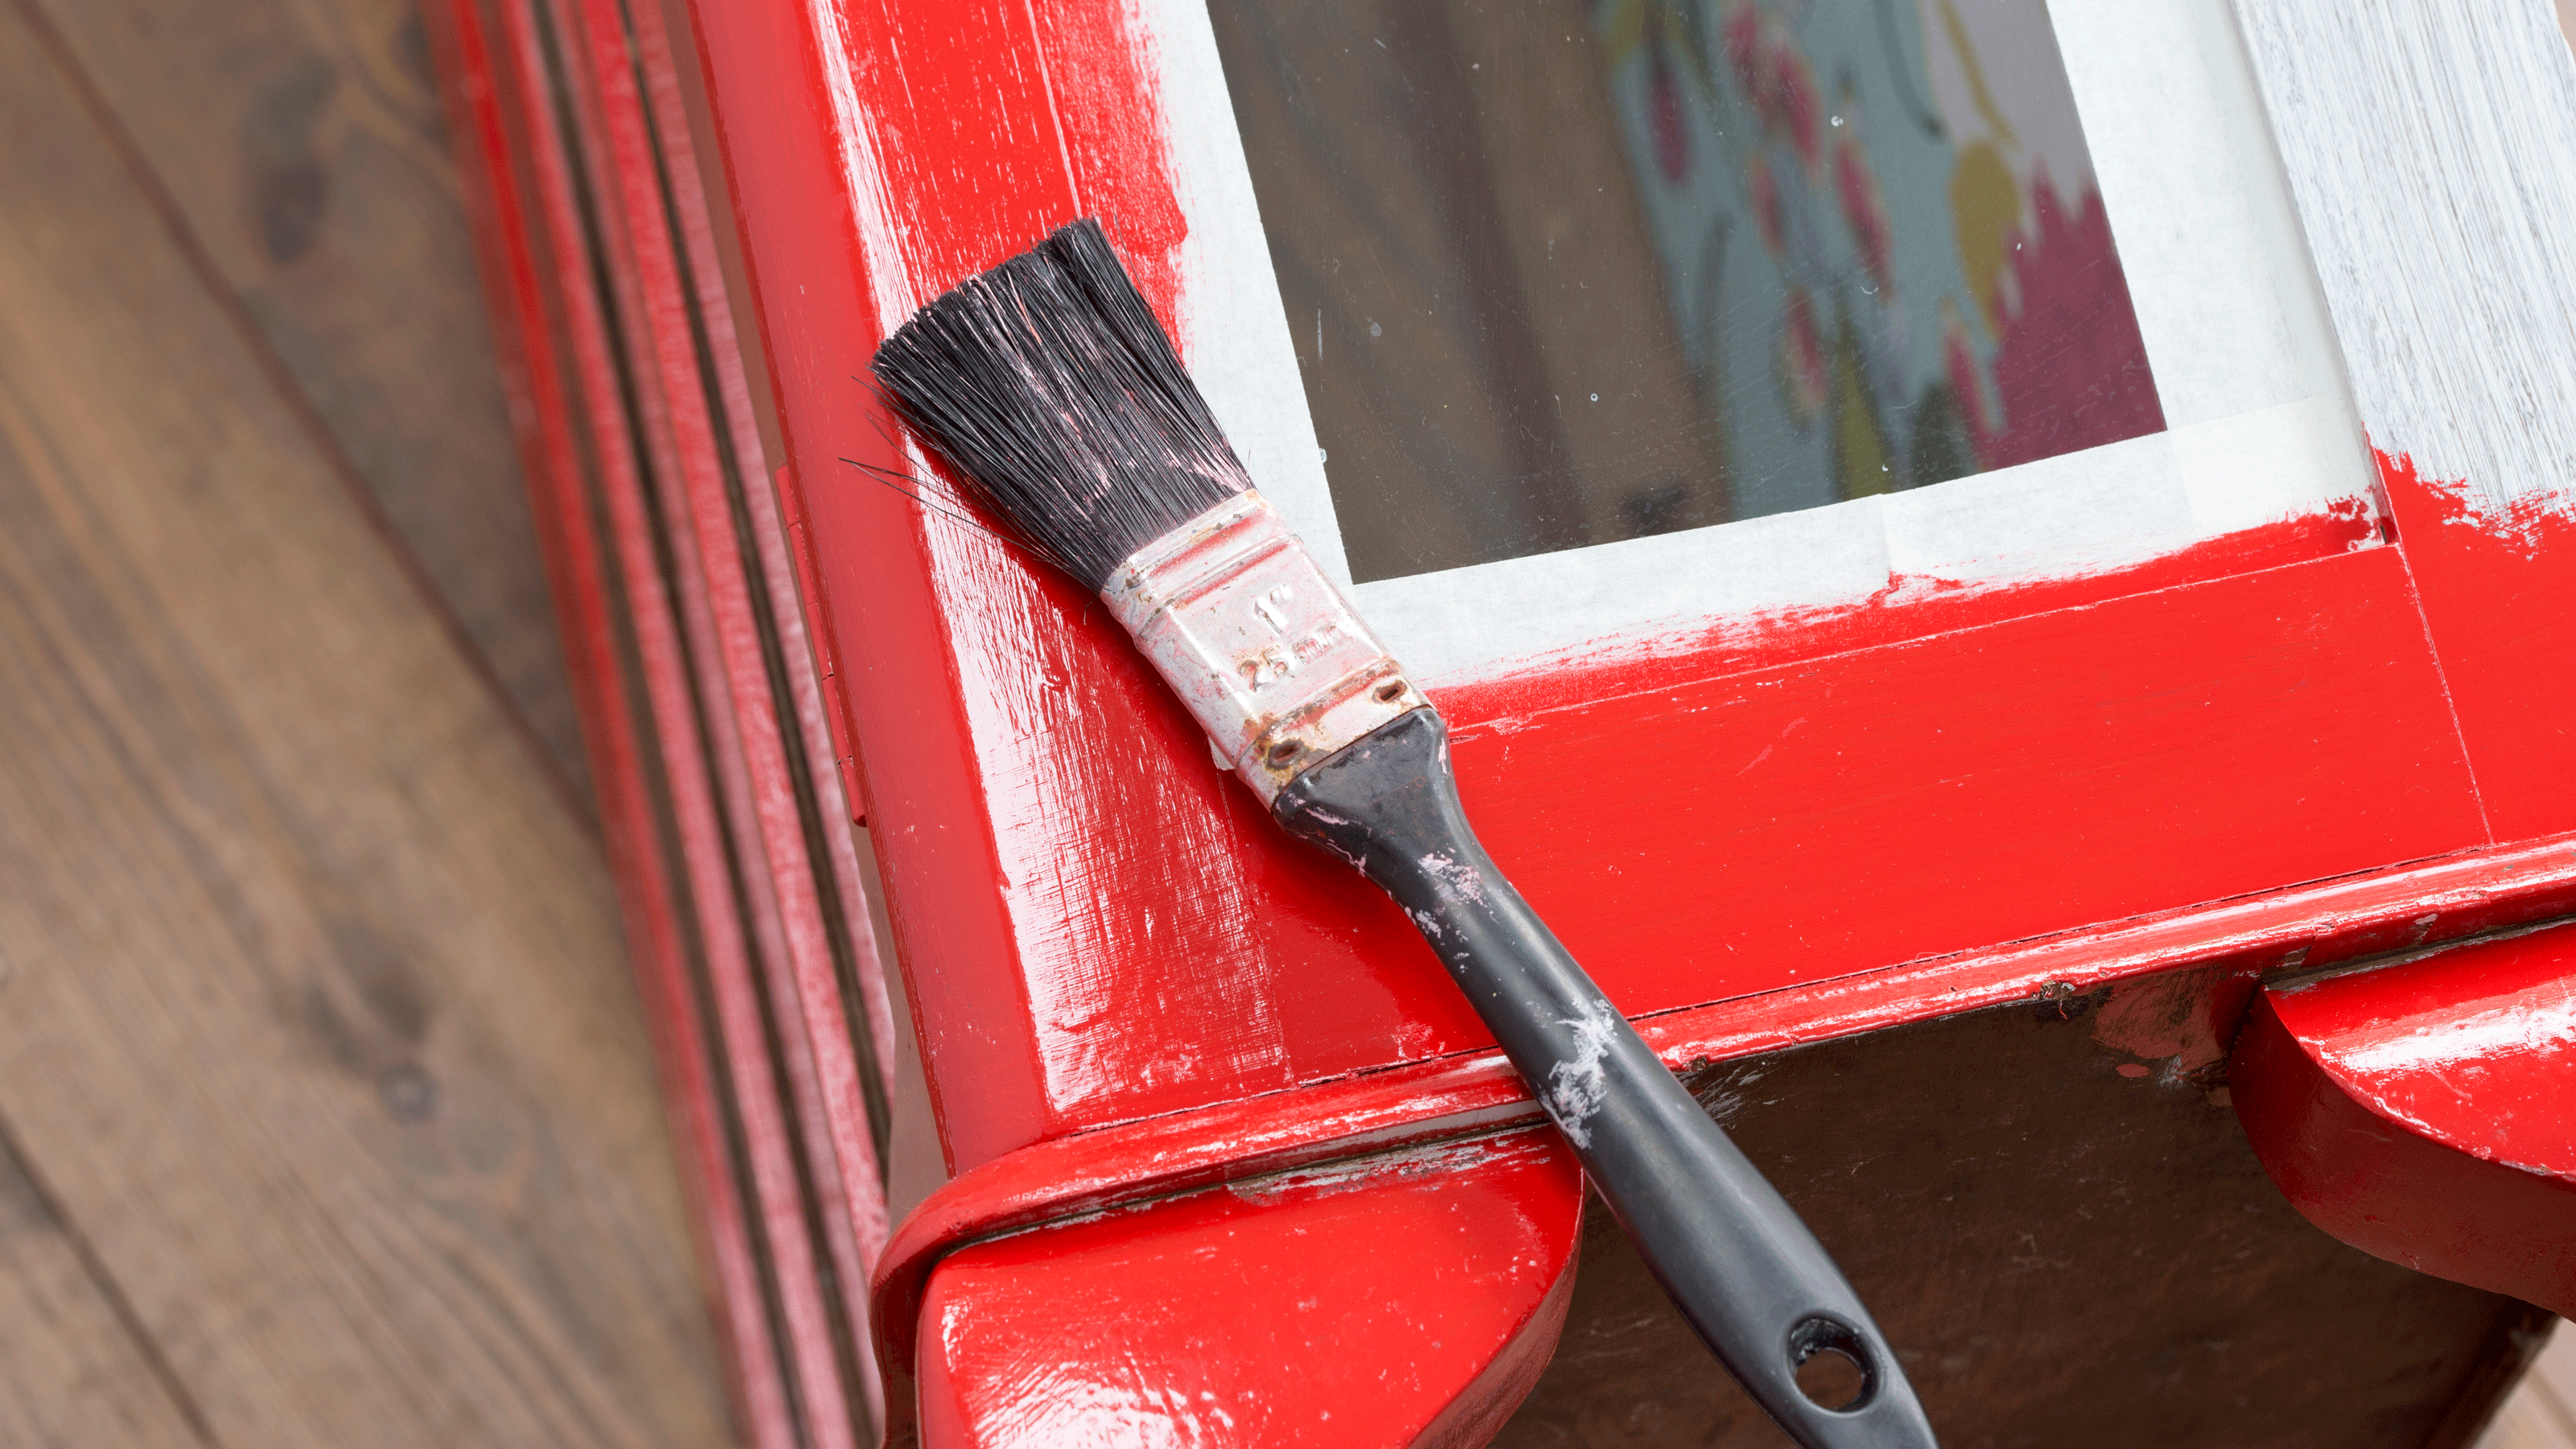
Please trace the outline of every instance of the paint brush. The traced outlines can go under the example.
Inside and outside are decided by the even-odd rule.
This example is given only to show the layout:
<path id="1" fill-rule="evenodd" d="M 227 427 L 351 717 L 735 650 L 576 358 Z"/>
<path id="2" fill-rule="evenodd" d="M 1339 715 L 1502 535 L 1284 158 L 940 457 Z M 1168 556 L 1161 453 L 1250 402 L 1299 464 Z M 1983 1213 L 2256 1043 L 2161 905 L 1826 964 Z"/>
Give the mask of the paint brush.
<path id="1" fill-rule="evenodd" d="M 1257 490 L 1096 221 L 1083 220 L 926 305 L 880 347 L 871 368 L 901 417 L 1047 559 L 1098 593 L 1280 826 L 1350 862 L 1402 906 L 1479 1012 L 1691 1326 L 1770 1415 L 1809 1449 L 1928 1449 L 1935 1441 L 1906 1377 L 1859 1299 L 1805 1225 L 1650 1050 L 1489 859 L 1471 831 L 1454 788 L 1444 722 Z M 1862 1387 L 1847 1405 L 1822 1407 L 1799 1389 L 1797 1369 L 1819 1353 L 1841 1354 L 1859 1368 Z"/>

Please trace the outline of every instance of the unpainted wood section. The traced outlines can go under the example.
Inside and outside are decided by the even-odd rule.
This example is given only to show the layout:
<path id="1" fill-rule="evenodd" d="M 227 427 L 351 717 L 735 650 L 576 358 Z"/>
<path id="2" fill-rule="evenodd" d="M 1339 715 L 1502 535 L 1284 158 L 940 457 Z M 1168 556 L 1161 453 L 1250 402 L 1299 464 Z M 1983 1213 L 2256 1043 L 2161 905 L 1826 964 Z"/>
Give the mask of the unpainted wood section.
<path id="1" fill-rule="evenodd" d="M 415 0 L 241 0 L 173 5 L 163 0 L 19 0 L 45 14 L 174 207 L 175 220 L 241 307 L 326 441 L 326 454 L 365 491 L 568 781 L 585 788 L 580 740 L 440 114 Z"/>
<path id="2" fill-rule="evenodd" d="M 707 1444 L 725 1439 L 724 1407 L 605 871 L 590 836 L 297 418 L 16 10 L 0 20 L 0 432 L 0 739 L 0 956 L 0 1115 L 219 1442 L 238 1445 Z"/>
<path id="3" fill-rule="evenodd" d="M 2142 1041 L 2139 983 L 2066 999 L 2005 1007 L 1727 1065 L 1694 1078 L 1695 1092 L 1817 1233 L 1881 1323 L 1944 1444 L 2009 1449 L 2161 1449 L 2179 1445 L 2261 1449 L 2429 1445 L 2445 1423 L 2476 1422 L 2503 1382 L 2482 1372 L 2536 1321 L 2527 1304 L 2402 1269 L 2343 1245 L 2303 1221 L 2271 1185 L 2239 1128 L 2218 1071 L 2223 1043 L 2190 1030 L 2163 1044 Z M 1705 1353 L 1596 1200 L 1585 1233 L 1573 1303 L 1556 1358 L 1495 1449 L 1770 1449 L 1790 1443 Z M 2155 1022 L 2227 1019 L 2188 998 L 2148 1001 Z"/>
<path id="4" fill-rule="evenodd" d="M 108 1289 L 91 1274 L 76 1241 L 0 1141 L 0 1442 L 25 1449 L 202 1449 L 205 1443 L 123 1322 Z"/>

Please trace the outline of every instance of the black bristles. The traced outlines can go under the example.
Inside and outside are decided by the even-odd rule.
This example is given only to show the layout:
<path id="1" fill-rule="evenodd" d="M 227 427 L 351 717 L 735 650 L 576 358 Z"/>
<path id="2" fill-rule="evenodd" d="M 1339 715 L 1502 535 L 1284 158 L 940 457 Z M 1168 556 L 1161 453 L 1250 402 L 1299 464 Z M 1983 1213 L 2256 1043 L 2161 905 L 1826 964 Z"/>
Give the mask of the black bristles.
<path id="1" fill-rule="evenodd" d="M 1096 592 L 1135 549 L 1252 485 L 1150 308 L 1129 279 L 1095 219 L 1064 226 L 1036 247 L 931 301 L 881 346 L 870 367 L 905 421 L 1045 554 Z"/>

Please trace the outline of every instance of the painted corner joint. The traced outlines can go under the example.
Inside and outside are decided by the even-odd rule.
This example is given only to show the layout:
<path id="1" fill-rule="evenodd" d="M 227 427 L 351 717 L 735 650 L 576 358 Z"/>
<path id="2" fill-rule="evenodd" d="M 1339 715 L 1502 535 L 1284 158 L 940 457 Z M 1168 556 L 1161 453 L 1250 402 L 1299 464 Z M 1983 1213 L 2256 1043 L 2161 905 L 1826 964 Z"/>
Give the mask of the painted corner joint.
<path id="1" fill-rule="evenodd" d="M 1121 563 L 1100 595 L 1206 731 L 1221 755 L 1266 806 L 1298 773 L 1426 701 L 1268 502 L 1249 489 L 1148 543 Z"/>

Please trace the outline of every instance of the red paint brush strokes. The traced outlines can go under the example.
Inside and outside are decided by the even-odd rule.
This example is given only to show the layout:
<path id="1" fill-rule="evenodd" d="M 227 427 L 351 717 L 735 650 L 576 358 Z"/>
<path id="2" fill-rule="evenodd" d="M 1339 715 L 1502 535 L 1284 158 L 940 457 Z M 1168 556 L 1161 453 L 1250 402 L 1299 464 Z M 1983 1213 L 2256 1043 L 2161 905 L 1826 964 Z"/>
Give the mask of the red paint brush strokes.
<path id="1" fill-rule="evenodd" d="M 2485 504 L 2464 481 L 2424 478 L 2411 457 L 2373 447 L 2430 635 L 2434 639 L 2492 831 L 2499 841 L 2528 838 L 2576 826 L 2576 646 L 2576 520 L 2564 493 L 2529 494 L 2499 511 Z"/>
<path id="2" fill-rule="evenodd" d="M 845 66 L 858 93 L 878 108 L 890 192 L 905 195 L 940 177 L 986 193 L 952 232 L 924 224 L 898 230 L 906 268 L 932 289 L 1011 255 L 1072 210 L 1073 194 L 1059 162 L 1030 180 L 1040 141 L 1023 76 L 1006 103 L 981 71 L 1020 14 L 999 8 L 848 6 L 823 26 L 814 7 L 695 5 L 692 12 L 742 238 L 745 267 L 788 456 L 786 509 L 813 543 L 813 614 L 835 657 L 837 752 L 854 759 L 864 737 L 870 768 L 853 774 L 857 803 L 872 825 L 920 1043 L 928 1059 L 976 1067 L 928 1074 L 949 1151 L 969 1159 L 1047 1133 L 1050 1124 L 1007 913 L 989 887 L 998 875 L 977 769 L 958 705 L 943 602 L 920 533 L 924 514 L 890 489 L 843 481 L 845 456 L 899 469 L 907 464 L 881 437 L 886 426 L 859 377 L 882 334 L 856 225 L 873 202 L 852 192 L 827 77 Z"/>
<path id="3" fill-rule="evenodd" d="M 1243 939 L 1241 894 L 1209 888 L 1204 865 L 1228 857 L 1251 825 L 1212 791 L 1114 767 L 1135 754 L 1132 720 L 1168 712 L 1153 754 L 1187 759 L 1177 713 L 1114 631 L 1079 623 L 1097 604 L 969 527 L 931 514 L 838 461 L 843 455 L 897 467 L 859 374 L 883 327 L 853 262 L 869 254 L 852 228 L 880 208 L 850 195 L 822 68 L 846 64 L 873 133 L 860 139 L 882 166 L 898 292 L 924 297 L 1002 260 L 1078 214 L 1100 214 L 1169 324 L 1179 303 L 1175 251 L 1184 236 L 1152 95 L 1119 5 L 1102 1 L 1047 8 L 850 4 L 822 31 L 763 7 L 701 7 L 697 16 L 719 119 L 729 135 L 761 137 L 727 154 L 791 462 L 845 702 L 864 805 L 878 844 L 946 1147 L 960 1164 L 1080 1123 L 1109 1101 L 1120 1115 L 1288 1081 L 1284 1057 L 1264 1012 L 1266 960 L 1239 952 L 1189 953 L 1185 941 Z M 1100 887 L 1160 871 L 1171 884 L 1121 887 L 1141 910 Z M 1155 1009 L 1131 1015 L 1141 985 Z"/>
<path id="4" fill-rule="evenodd" d="M 1179 252 L 1189 233 L 1170 172 L 1168 133 L 1157 89 L 1140 68 L 1142 39 L 1128 29 L 1123 5 L 1092 0 L 1087 3 L 1051 3 L 1034 9 L 1049 84 L 1082 214 L 1098 216 L 1128 270 L 1173 337 L 1184 337 Z"/>
<path id="5" fill-rule="evenodd" d="M 2375 549 L 1714 679 L 1604 697 L 1457 732 L 1454 754 L 1462 792 L 1491 852 L 1621 1007 L 1634 1015 L 2478 845 L 2484 837 L 2394 550 Z"/>
<path id="6" fill-rule="evenodd" d="M 1188 231 L 1174 191 L 1158 92 L 1139 68 L 1139 49 L 1117 0 L 1069 0 L 1044 6 L 909 4 L 901 0 L 850 0 L 838 7 L 847 47 L 843 58 L 875 129 L 873 150 L 899 214 L 892 219 L 910 293 L 924 301 L 1024 250 L 1056 228 L 1085 215 L 1097 216 L 1168 328 L 1174 327 L 1179 290 L 1177 250 Z"/>

